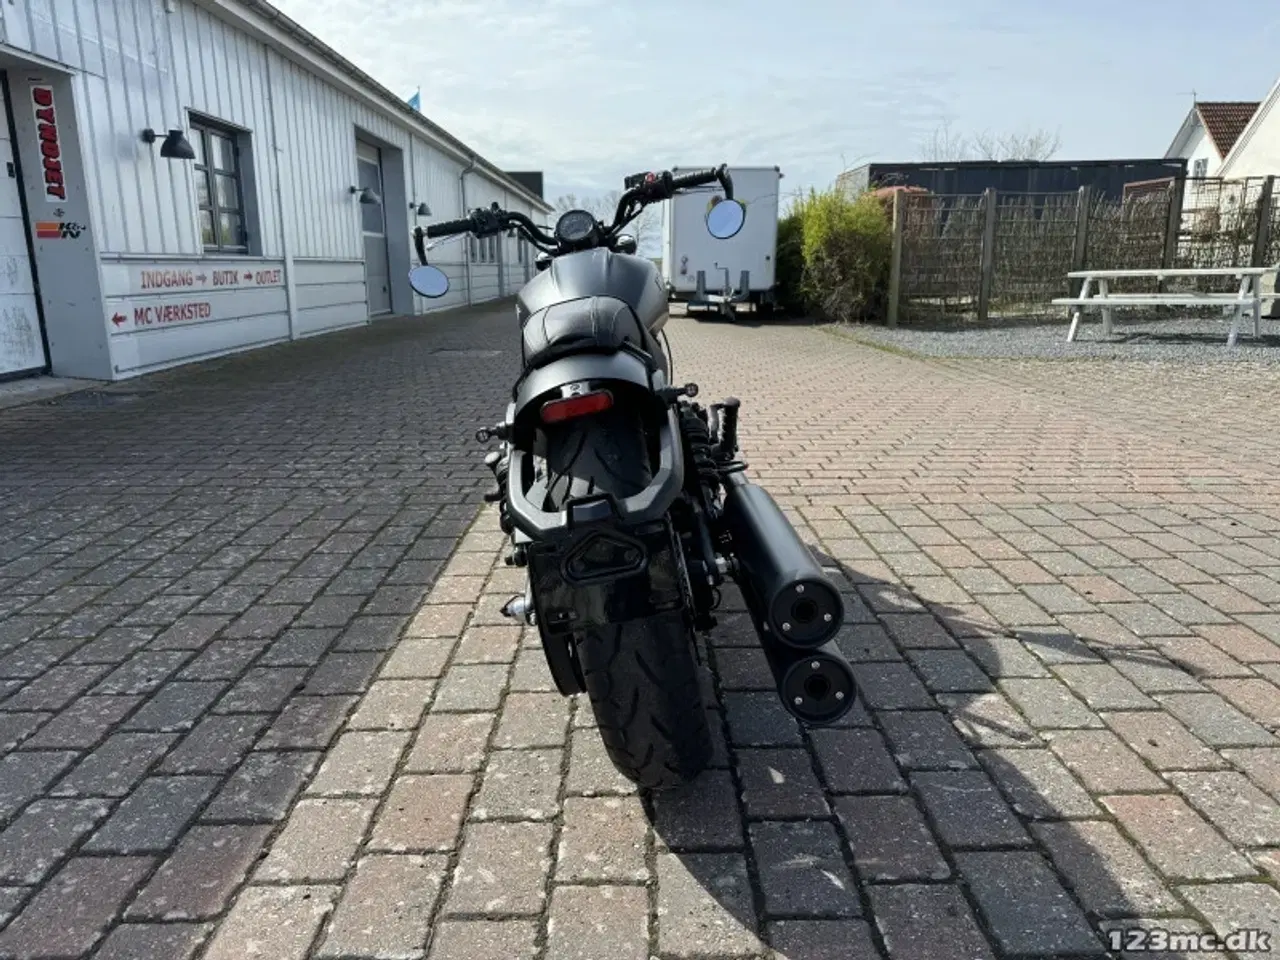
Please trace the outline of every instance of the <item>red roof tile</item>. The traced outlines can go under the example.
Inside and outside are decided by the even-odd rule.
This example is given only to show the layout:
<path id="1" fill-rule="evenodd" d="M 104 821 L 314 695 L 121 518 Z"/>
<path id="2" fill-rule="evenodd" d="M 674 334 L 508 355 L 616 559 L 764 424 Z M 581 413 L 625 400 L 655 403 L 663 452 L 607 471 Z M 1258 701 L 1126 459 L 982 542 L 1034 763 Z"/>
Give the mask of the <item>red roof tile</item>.
<path id="1" fill-rule="evenodd" d="M 1259 102 L 1198 102 L 1196 106 L 1199 116 L 1221 157 L 1225 158 L 1259 107 Z"/>

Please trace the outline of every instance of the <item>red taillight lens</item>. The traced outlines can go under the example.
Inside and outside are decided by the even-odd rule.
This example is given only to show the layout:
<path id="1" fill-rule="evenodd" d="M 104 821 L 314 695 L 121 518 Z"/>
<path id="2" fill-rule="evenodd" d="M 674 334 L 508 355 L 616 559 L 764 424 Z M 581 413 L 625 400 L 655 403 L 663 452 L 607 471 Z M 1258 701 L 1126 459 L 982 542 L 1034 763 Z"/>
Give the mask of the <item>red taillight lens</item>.
<path id="1" fill-rule="evenodd" d="M 613 403 L 612 393 L 605 390 L 580 395 L 545 403 L 541 409 L 541 417 L 544 423 L 556 423 L 591 414 L 602 412 L 611 408 Z"/>

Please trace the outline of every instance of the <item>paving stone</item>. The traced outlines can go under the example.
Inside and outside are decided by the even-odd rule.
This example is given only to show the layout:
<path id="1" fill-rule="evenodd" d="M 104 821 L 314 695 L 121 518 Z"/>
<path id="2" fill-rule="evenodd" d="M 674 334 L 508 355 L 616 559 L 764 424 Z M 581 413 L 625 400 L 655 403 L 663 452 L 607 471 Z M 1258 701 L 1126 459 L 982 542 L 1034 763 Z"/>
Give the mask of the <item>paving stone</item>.
<path id="1" fill-rule="evenodd" d="M 381 608 L 375 606 L 376 596 L 366 608 L 364 614 L 356 617 L 347 625 L 334 645 L 334 651 L 386 651 L 396 647 L 408 619 L 403 615 L 370 615 Z M 420 588 L 383 588 L 388 589 L 408 589 L 413 596 L 421 592 Z M 414 607 L 410 606 L 404 613 L 411 613 Z"/>
<path id="2" fill-rule="evenodd" d="M 424 717 L 419 724 L 417 739 L 406 760 L 405 770 L 412 773 L 477 772 L 483 766 L 486 744 L 494 722 L 494 713 L 460 714 L 431 714 Z"/>
<path id="3" fill-rule="evenodd" d="M 105 940 L 95 956 L 95 960 L 191 960 L 211 932 L 211 924 L 185 923 L 162 923 L 158 924 L 127 924 L 117 927 Z"/>
<path id="4" fill-rule="evenodd" d="M 729 728 L 729 739 L 734 746 L 799 746 L 802 742 L 799 726 L 778 700 L 776 692 L 736 692 L 724 694 L 723 700 Z"/>
<path id="5" fill-rule="evenodd" d="M 909 797 L 868 796 L 839 798 L 834 804 L 848 836 L 856 868 L 864 881 L 942 880 L 950 876 L 950 870 L 913 799 Z"/>
<path id="6" fill-rule="evenodd" d="M 259 749 L 325 749 L 342 724 L 355 701 L 355 697 L 323 696 L 296 696 L 290 700 L 274 723 L 262 736 L 257 745 Z"/>
<path id="7" fill-rule="evenodd" d="M 219 701 L 214 709 L 219 713 L 278 713 L 292 695 L 303 688 L 306 671 L 304 667 L 256 667 L 250 669 Z"/>
<path id="8" fill-rule="evenodd" d="M 336 886 L 295 885 L 291 886 L 260 886 L 245 888 L 211 939 L 203 960 L 243 960 L 255 951 L 258 956 L 275 960 L 304 960 L 318 931 L 332 908 L 339 891 Z"/>
<path id="9" fill-rule="evenodd" d="M 143 781 L 115 809 L 111 816 L 81 848 L 82 852 L 95 854 L 108 853 L 131 854 L 163 851 L 172 846 L 211 795 L 218 785 L 217 778 L 201 776 L 154 776 Z"/>
<path id="10" fill-rule="evenodd" d="M 742 749 L 736 753 L 746 814 L 750 817 L 826 817 L 830 812 L 819 783 L 814 773 L 809 753 L 805 750 L 788 748 Z"/>
<path id="11" fill-rule="evenodd" d="M 308 795 L 320 796 L 358 795 L 381 796 L 391 779 L 410 735 L 407 731 L 355 731 L 342 734 L 329 752 L 307 790 Z"/>
<path id="12" fill-rule="evenodd" d="M 862 913 L 853 879 L 844 863 L 840 841 L 833 826 L 825 822 L 775 822 L 749 824 L 748 835 L 755 858 L 767 915 L 778 917 L 856 917 Z"/>
<path id="13" fill-rule="evenodd" d="M 319 761 L 319 752 L 288 751 L 284 752 L 255 752 L 248 755 L 201 815 L 204 821 L 275 822 L 284 819 L 290 806 Z"/>
<path id="14" fill-rule="evenodd" d="M 569 718 L 570 701 L 557 693 L 510 693 L 505 700 L 494 744 L 498 748 L 563 747 L 566 741 Z"/>
<path id="15" fill-rule="evenodd" d="M 868 706 L 874 709 L 933 709 L 936 704 L 928 692 L 906 663 L 859 663 L 852 665 L 860 696 Z"/>
<path id="16" fill-rule="evenodd" d="M 552 893 L 548 924 L 547 953 L 559 960 L 649 960 L 649 921 L 648 896 L 642 888 L 613 886 L 559 886 Z"/>
<path id="17" fill-rule="evenodd" d="M 976 761 L 972 753 L 960 737 L 946 715 L 937 711 L 887 711 L 879 714 L 878 718 L 886 734 L 896 763 L 904 769 L 959 769 L 976 766 Z"/>
<path id="18" fill-rule="evenodd" d="M 911 775 L 912 784 L 918 792 L 941 840 L 950 847 L 993 847 L 1025 845 L 1029 840 L 1018 820 L 984 772 L 976 770 L 960 771 L 922 771 Z"/>
<path id="19" fill-rule="evenodd" d="M 1018 814 L 1028 819 L 1059 819 L 1097 816 L 1101 813 L 1084 788 L 1048 749 L 993 749 L 979 752 L 982 764 Z"/>
<path id="20" fill-rule="evenodd" d="M 778 960 L 881 960 L 882 955 L 875 946 L 869 926 L 865 921 L 851 920 L 783 920 L 768 924 L 768 937 Z"/>
<path id="21" fill-rule="evenodd" d="M 539 649 L 523 648 L 516 656 L 514 669 L 510 679 L 510 690 L 514 692 L 556 692 L 557 688 L 546 662 L 545 654 Z"/>
<path id="22" fill-rule="evenodd" d="M 456 849 L 474 780 L 470 775 L 437 775 L 405 775 L 396 779 L 374 825 L 368 844 L 369 850 L 403 853 L 423 853 Z"/>
<path id="23" fill-rule="evenodd" d="M 130 919 L 169 920 L 210 920 L 222 911 L 239 885 L 243 882 L 267 838 L 270 828 L 265 826 L 194 826 L 128 908 L 126 916 Z"/>
<path id="24" fill-rule="evenodd" d="M 708 770 L 686 788 L 656 793 L 653 797 L 654 815 L 653 824 L 658 849 L 684 852 L 738 850 L 744 847 L 744 835 L 735 786 L 727 770 Z"/>
<path id="25" fill-rule="evenodd" d="M 894 644 L 885 628 L 878 623 L 846 623 L 836 637 L 837 645 L 851 662 L 902 661 L 902 655 Z"/>
<path id="26" fill-rule="evenodd" d="M 1021 628 L 1016 633 L 1025 648 L 1046 664 L 1052 665 L 1101 662 L 1101 657 L 1079 638 L 1069 632 L 1054 628 Z"/>
<path id="27" fill-rule="evenodd" d="M 955 727 L 965 741 L 974 747 L 1011 747 L 1030 746 L 1043 742 L 1006 696 L 1000 693 L 963 695 L 938 694 L 938 703 L 948 712 Z"/>
<path id="28" fill-rule="evenodd" d="M 1280 687 L 1262 678 L 1224 678 L 1205 681 L 1207 686 L 1222 696 L 1249 717 L 1273 733 L 1280 729 Z"/>
<path id="29" fill-rule="evenodd" d="M 1091 793 L 1157 792 L 1167 789 L 1166 785 L 1146 767 L 1141 758 L 1108 730 L 1057 731 L 1049 742 L 1050 748 L 1083 783 Z"/>
<path id="30" fill-rule="evenodd" d="M 157 629 L 149 627 L 115 627 L 103 631 L 93 640 L 77 649 L 64 662 L 76 664 L 119 664 L 144 647 L 155 637 Z"/>
<path id="31" fill-rule="evenodd" d="M 1248 847 L 1280 845 L 1280 806 L 1255 786 L 1242 774 L 1232 771 L 1192 772 L 1170 772 L 1165 777 L 1199 813 L 1207 819 L 1233 843 Z"/>
<path id="32" fill-rule="evenodd" d="M 1247 774 L 1274 797 L 1280 800 L 1280 747 L 1229 749 L 1222 752 L 1223 756 Z"/>
<path id="33" fill-rule="evenodd" d="M 361 701 L 359 707 L 348 723 L 348 729 L 381 730 L 412 730 L 417 726 L 434 691 L 435 683 L 429 680 L 378 680 L 373 683 Z"/>
<path id="34" fill-rule="evenodd" d="M 38 800 L 32 804 L 0 834 L 0 884 L 37 884 L 53 869 L 54 865 L 107 816 L 110 807 L 100 800 Z"/>
<path id="35" fill-rule="evenodd" d="M 476 712 L 497 710 L 501 701 L 502 689 L 506 682 L 509 665 L 466 665 L 451 667 L 439 685 L 432 712 Z"/>
<path id="36" fill-rule="evenodd" d="M 1157 699 L 1165 709 L 1183 723 L 1197 736 L 1211 747 L 1270 746 L 1280 744 L 1273 735 L 1215 694 L 1189 694 L 1158 695 Z"/>
<path id="37" fill-rule="evenodd" d="M 1171 879 L 1219 880 L 1253 875 L 1256 871 L 1213 827 L 1192 810 L 1180 797 L 1172 794 L 1124 795 L 1102 797 L 1101 802 L 1112 814 L 1126 833 L 1135 840 L 1162 874 Z"/>
<path id="38" fill-rule="evenodd" d="M 968 960 L 993 960 L 994 955 L 959 888 L 951 884 L 898 884 L 870 887 L 868 891 L 874 920 L 892 960 L 932 960 L 944 956 L 964 957 Z"/>
<path id="39" fill-rule="evenodd" d="M 658 950 L 663 957 L 690 958 L 712 955 L 719 957 L 757 957 L 766 949 L 755 933 L 757 922 L 745 860 L 739 854 L 660 854 L 657 859 L 658 887 Z"/>
<path id="40" fill-rule="evenodd" d="M 108 738 L 93 752 L 87 755 L 53 790 L 56 795 L 72 796 L 123 797 L 156 765 L 177 739 L 177 735 L 146 733 L 118 733 Z"/>
<path id="41" fill-rule="evenodd" d="M 503 915 L 539 915 L 546 907 L 546 879 L 551 866 L 552 825 L 536 823 L 481 823 L 469 826 L 464 837 L 453 884 L 445 904 L 445 916 L 492 914 Z"/>
<path id="42" fill-rule="evenodd" d="M 109 665 L 60 665 L 51 668 L 30 682 L 4 701 L 3 707 L 5 711 L 59 711 L 90 687 L 111 669 Z M 128 690 L 98 689 L 97 693 L 126 692 L 136 692 Z"/>
<path id="43" fill-rule="evenodd" d="M 338 634 L 337 630 L 332 628 L 294 628 L 285 631 L 267 648 L 257 661 L 258 666 L 313 666 L 319 662 L 332 645 Z"/>
<path id="44" fill-rule="evenodd" d="M 629 882 L 645 881 L 649 876 L 645 861 L 645 841 L 648 825 L 643 808 L 636 797 L 568 797 L 564 805 L 564 823 L 556 856 L 556 881 L 563 883 L 578 883 L 586 881 Z"/>
<path id="45" fill-rule="evenodd" d="M 1258 930 L 1251 948 L 1246 933 L 1246 947 L 1235 950 L 1236 956 L 1261 958 L 1271 953 L 1280 941 L 1280 891 L 1273 887 L 1259 883 L 1231 883 L 1179 887 L 1179 892 L 1208 920 L 1219 939 L 1238 937 L 1237 931 Z M 1262 933 L 1266 935 L 1267 943 L 1264 948 L 1260 942 Z"/>
<path id="46" fill-rule="evenodd" d="M 339 653 L 329 652 L 308 679 L 302 693 L 312 695 L 361 694 L 366 690 L 383 656 L 379 653 Z"/>
<path id="47" fill-rule="evenodd" d="M 1226 766 L 1225 761 L 1215 752 L 1210 750 L 1173 717 L 1161 711 L 1102 713 L 1103 720 L 1126 744 L 1158 771 L 1198 769 L 1218 769 Z"/>
<path id="48" fill-rule="evenodd" d="M 637 792 L 636 785 L 617 770 L 609 758 L 598 731 L 592 728 L 573 731 L 571 738 L 569 770 L 565 788 L 567 794 L 596 795 L 608 795 L 629 794 Z"/>
<path id="49" fill-rule="evenodd" d="M 361 859 L 336 908 L 326 934 L 315 955 L 319 958 L 358 956 L 376 958 L 420 957 L 425 942 L 431 931 L 431 918 L 443 884 L 447 863 L 445 857 L 407 855 L 385 856 L 377 855 Z"/>
<path id="50" fill-rule="evenodd" d="M 1197 626 L 1195 632 L 1216 646 L 1233 659 L 1243 664 L 1262 663 L 1280 663 L 1280 645 L 1243 625 L 1233 624 Z"/>
<path id="51" fill-rule="evenodd" d="M 211 715 L 201 721 L 168 755 L 159 767 L 161 772 L 177 774 L 202 773 L 225 774 L 238 765 L 269 721 L 268 715 L 239 714 L 226 716 Z"/>
<path id="52" fill-rule="evenodd" d="M 227 680 L 186 682 L 171 680 L 154 693 L 121 727 L 125 730 L 168 732 L 181 732 L 191 729 L 228 685 Z M 79 701 L 125 699 L 116 697 L 109 698 L 87 697 Z M 142 696 L 128 698 L 136 703 L 141 700 Z"/>
<path id="53" fill-rule="evenodd" d="M 556 749 L 498 751 L 490 755 L 471 814 L 471 818 L 481 820 L 515 818 L 534 820 L 549 820 L 559 813 L 560 768 L 563 751 Z"/>
<path id="54" fill-rule="evenodd" d="M 905 792 L 906 787 L 880 734 L 873 730 L 852 729 L 848 730 L 814 729 L 810 734 L 826 784 L 833 793 L 892 793 Z"/>
<path id="55" fill-rule="evenodd" d="M 1008 679 L 1001 682 L 1001 688 L 1025 715 L 1033 728 L 1044 729 L 1102 727 L 1102 722 L 1087 706 L 1074 696 L 1060 681 L 1052 679 Z"/>
<path id="56" fill-rule="evenodd" d="M 78 957 L 86 955 L 103 936 L 107 927 L 152 866 L 153 860 L 147 857 L 82 857 L 68 861 L 0 934 L 0 956 L 23 958 L 46 957 Z"/>
<path id="57" fill-rule="evenodd" d="M 478 920 L 460 921 L 445 920 L 438 925 L 427 960 L 533 960 L 536 953 L 537 924 L 530 921 L 511 920 L 499 921 Z"/>
<path id="58" fill-rule="evenodd" d="M 1112 652 L 1109 660 L 1115 668 L 1144 692 L 1150 694 L 1176 692 L 1196 692 L 1206 690 L 1203 684 L 1179 665 L 1172 662 L 1156 651 L 1145 649 Z"/>
<path id="59" fill-rule="evenodd" d="M 1054 668 L 1054 672 L 1077 695 L 1094 710 L 1155 709 L 1158 705 L 1147 696 L 1110 664 L 1064 664 Z"/>
<path id="60" fill-rule="evenodd" d="M 511 663 L 516 657 L 521 632 L 519 626 L 498 626 L 478 626 L 468 629 L 463 633 L 454 657 L 454 662 L 460 664 L 501 663 Z"/>
<path id="61" fill-rule="evenodd" d="M 80 697 L 50 719 L 25 741 L 25 749 L 86 749 L 95 745 L 143 699 L 139 696 L 105 697 Z"/>
<path id="62" fill-rule="evenodd" d="M 934 692 L 952 693 L 963 692 L 987 692 L 994 689 L 992 682 L 968 653 L 960 650 L 912 650 L 907 653 L 912 663 L 921 674 L 928 689 Z"/>
<path id="63" fill-rule="evenodd" d="M 1151 870 L 1133 845 L 1109 822 L 1098 820 L 1072 822 L 1043 823 L 1032 825 L 1033 834 L 1047 850 L 1054 864 L 1086 909 L 1095 916 L 1108 917 L 1178 913 L 1179 904 L 1165 885 Z"/>
<path id="64" fill-rule="evenodd" d="M 327 881 L 340 882 L 354 859 L 375 807 L 373 800 L 319 798 L 299 800 L 290 815 L 283 830 L 275 839 L 269 853 L 261 863 L 255 875 L 257 881 L 298 883 Z"/>
<path id="65" fill-rule="evenodd" d="M 181 680 L 207 681 L 212 680 L 234 680 L 249 666 L 268 644 L 265 640 L 227 640 L 217 639 L 212 642 L 176 676 Z"/>
<path id="66" fill-rule="evenodd" d="M 1004 851 L 956 853 L 957 868 L 976 900 L 999 945 L 1006 951 L 1017 955 L 1058 957 L 1083 954 L 1098 955 L 1101 942 L 1046 862 L 1037 852 Z"/>
<path id="67" fill-rule="evenodd" d="M 949 648 L 958 646 L 939 621 L 929 614 L 889 613 L 880 619 L 900 648 Z"/>
<path id="68" fill-rule="evenodd" d="M 1218 677 L 1236 677 L 1253 675 L 1251 670 L 1233 659 L 1209 642 L 1199 637 L 1174 637 L 1170 638 L 1157 638 L 1152 641 L 1162 654 L 1192 677 L 1199 679 Z"/>

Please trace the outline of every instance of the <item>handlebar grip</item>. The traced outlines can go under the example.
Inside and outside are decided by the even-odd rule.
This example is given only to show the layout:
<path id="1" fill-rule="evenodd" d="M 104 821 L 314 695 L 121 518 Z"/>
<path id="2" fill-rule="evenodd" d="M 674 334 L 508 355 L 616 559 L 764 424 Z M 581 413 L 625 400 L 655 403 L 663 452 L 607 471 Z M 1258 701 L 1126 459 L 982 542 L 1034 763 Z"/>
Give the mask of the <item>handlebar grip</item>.
<path id="1" fill-rule="evenodd" d="M 466 218 L 430 225 L 426 230 L 426 236 L 433 238 L 447 236 L 470 231 L 473 227 L 473 222 L 471 218 Z"/>
<path id="2" fill-rule="evenodd" d="M 715 167 L 673 177 L 671 186 L 675 189 L 679 189 L 707 184 L 718 180 L 718 171 Z"/>

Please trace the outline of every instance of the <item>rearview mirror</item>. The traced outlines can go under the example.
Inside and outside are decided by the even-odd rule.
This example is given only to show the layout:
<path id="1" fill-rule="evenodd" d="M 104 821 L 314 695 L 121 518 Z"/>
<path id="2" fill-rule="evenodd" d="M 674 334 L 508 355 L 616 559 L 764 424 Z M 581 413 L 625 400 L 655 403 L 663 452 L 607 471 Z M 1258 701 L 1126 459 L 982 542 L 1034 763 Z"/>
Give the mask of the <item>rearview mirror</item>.
<path id="1" fill-rule="evenodd" d="M 745 221 L 745 208 L 739 201 L 726 199 L 712 205 L 706 216 L 706 223 L 709 233 L 714 237 L 722 240 L 732 238 L 742 229 Z"/>
<path id="2" fill-rule="evenodd" d="M 437 267 L 430 265 L 421 265 L 413 268 L 409 273 L 409 279 L 411 286 L 417 293 L 426 298 L 433 299 L 444 296 L 449 288 L 449 280 L 446 274 Z"/>

